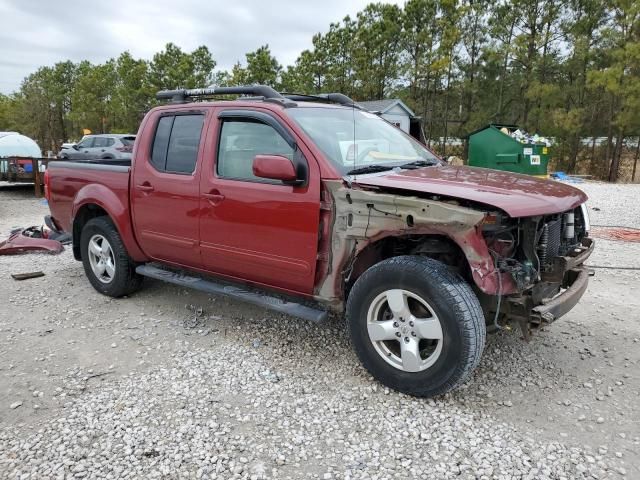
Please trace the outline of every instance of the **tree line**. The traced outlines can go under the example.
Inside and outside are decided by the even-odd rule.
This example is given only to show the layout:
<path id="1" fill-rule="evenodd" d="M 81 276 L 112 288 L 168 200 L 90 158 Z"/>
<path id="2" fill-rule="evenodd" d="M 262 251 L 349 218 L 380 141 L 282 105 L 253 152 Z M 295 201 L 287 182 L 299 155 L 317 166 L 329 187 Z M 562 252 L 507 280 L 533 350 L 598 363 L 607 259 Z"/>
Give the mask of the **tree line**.
<path id="1" fill-rule="evenodd" d="M 293 65 L 282 66 L 266 44 L 249 53 L 228 71 L 217 69 L 213 54 L 206 45 L 187 53 L 171 42 L 150 60 L 137 59 L 127 52 L 102 64 L 63 62 L 41 68 L 24 79 L 17 93 L 0 97 L 0 130 L 13 129 L 35 138 L 45 150 L 57 148 L 62 140 L 79 137 L 84 128 L 97 132 L 135 132 L 143 114 L 155 105 L 154 92 L 163 89 L 240 85 L 258 83 L 272 86 L 281 91 L 306 93 L 341 92 L 359 101 L 395 97 L 401 98 L 422 119 L 425 140 L 443 154 L 447 153 L 447 137 L 461 137 L 487 123 L 515 124 L 528 131 L 555 138 L 553 153 L 559 168 L 572 172 L 591 171 L 614 182 L 619 176 L 621 158 L 635 153 L 624 141 L 640 134 L 640 3 L 636 0 L 505 0 L 409 0 L 402 7 L 372 2 L 353 18 L 348 16 L 313 36 L 311 49 L 302 51 Z M 635 147 L 636 164 L 640 146 Z"/>

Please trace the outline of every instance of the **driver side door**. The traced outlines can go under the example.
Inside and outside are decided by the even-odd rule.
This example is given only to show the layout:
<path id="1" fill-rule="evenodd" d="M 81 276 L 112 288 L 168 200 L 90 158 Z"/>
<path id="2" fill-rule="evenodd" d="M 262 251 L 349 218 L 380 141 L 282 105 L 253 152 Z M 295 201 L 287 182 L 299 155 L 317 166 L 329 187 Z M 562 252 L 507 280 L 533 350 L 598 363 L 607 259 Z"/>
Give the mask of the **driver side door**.
<path id="1" fill-rule="evenodd" d="M 320 175 L 318 166 L 311 154 L 282 122 L 270 114 L 248 110 L 233 109 L 233 115 L 225 116 L 225 110 L 220 111 L 213 123 L 215 162 L 202 172 L 200 191 L 200 242 L 202 261 L 208 270 L 231 277 L 281 289 L 309 294 L 313 292 L 318 240 L 320 201 Z M 253 174 L 252 164 L 256 155 L 276 155 L 287 158 L 294 162 L 304 162 L 307 167 L 307 179 L 303 185 L 286 184 L 281 181 L 259 178 Z"/>

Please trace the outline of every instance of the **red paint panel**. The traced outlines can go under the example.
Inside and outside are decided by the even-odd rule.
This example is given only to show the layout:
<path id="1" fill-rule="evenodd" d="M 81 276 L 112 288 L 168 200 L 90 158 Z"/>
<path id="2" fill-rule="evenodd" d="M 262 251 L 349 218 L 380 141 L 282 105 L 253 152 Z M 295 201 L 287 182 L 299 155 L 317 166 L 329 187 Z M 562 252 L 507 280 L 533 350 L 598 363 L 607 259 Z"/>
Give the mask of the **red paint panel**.
<path id="1" fill-rule="evenodd" d="M 199 205 L 200 199 L 199 178 L 202 160 L 204 140 L 206 129 L 206 118 L 203 126 L 195 169 L 194 173 L 171 173 L 157 170 L 151 163 L 151 152 L 157 123 L 161 117 L 161 110 L 155 110 L 146 116 L 146 121 L 136 142 L 135 160 L 130 188 L 132 219 L 139 243 L 143 251 L 152 259 L 193 267 L 201 266 L 199 243 Z M 206 113 L 209 109 L 203 108 L 196 111 L 192 105 L 190 109 L 194 113 Z M 182 111 L 181 107 L 173 111 Z"/>
<path id="2" fill-rule="evenodd" d="M 213 118 L 207 137 L 207 143 L 201 181 L 201 192 L 217 196 L 215 201 L 205 196 L 201 197 L 200 240 L 203 267 L 213 272 L 279 288 L 306 294 L 313 293 L 317 251 L 320 202 L 320 172 L 314 157 L 302 142 L 297 143 L 307 161 L 309 169 L 309 178 L 306 186 L 297 186 L 220 178 L 215 172 L 215 159 L 217 155 L 217 141 L 220 122 Z M 258 110 L 254 104 L 251 108 Z"/>
<path id="3" fill-rule="evenodd" d="M 413 170 L 358 176 L 355 183 L 359 185 L 380 187 L 440 195 L 469 200 L 482 203 L 499 208 L 513 217 L 530 216 L 563 212 L 576 207 L 587 200 L 586 194 L 578 189 L 560 182 L 541 179 L 530 176 L 488 169 L 470 167 L 434 166 Z"/>
<path id="4" fill-rule="evenodd" d="M 129 173 L 88 169 L 65 168 L 64 166 L 57 165 L 50 169 L 49 192 L 50 197 L 49 206 L 53 218 L 63 231 L 71 233 L 73 229 L 73 220 L 84 205 L 95 204 L 104 209 L 114 222 L 131 257 L 136 261 L 144 261 L 148 260 L 138 246 L 132 227 L 129 209 Z"/>
<path id="5" fill-rule="evenodd" d="M 59 241 L 50 239 L 29 237 L 22 234 L 22 230 L 21 230 L 11 235 L 6 241 L 0 242 L 0 255 L 11 255 L 38 251 L 56 254 L 61 252 L 65 249 Z"/>
<path id="6" fill-rule="evenodd" d="M 466 257 L 470 267 L 473 279 L 477 287 L 486 294 L 495 295 L 499 293 L 502 295 L 513 293 L 517 291 L 516 285 L 511 275 L 506 272 L 501 273 L 496 269 L 484 238 L 478 229 L 474 229 L 462 235 L 451 235 L 454 241 L 459 245 Z"/>

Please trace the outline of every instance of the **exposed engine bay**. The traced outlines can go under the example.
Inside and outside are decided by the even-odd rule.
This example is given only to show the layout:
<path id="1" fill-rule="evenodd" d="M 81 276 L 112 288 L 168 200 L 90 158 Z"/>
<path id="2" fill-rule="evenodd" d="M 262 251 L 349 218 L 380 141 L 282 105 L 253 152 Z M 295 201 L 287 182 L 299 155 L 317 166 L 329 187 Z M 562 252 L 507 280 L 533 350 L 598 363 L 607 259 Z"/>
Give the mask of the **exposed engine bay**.
<path id="1" fill-rule="evenodd" d="M 553 215 L 510 219 L 496 213 L 491 213 L 486 216 L 482 228 L 489 250 L 495 261 L 496 268 L 503 272 L 509 272 L 516 283 L 518 292 L 525 290 L 548 274 L 553 273 L 555 258 L 569 255 L 582 247 L 582 241 L 588 234 L 588 224 L 582 206 L 570 211 Z"/>
<path id="2" fill-rule="evenodd" d="M 589 220 L 585 205 L 580 206 L 567 212 L 550 215 L 511 219 L 492 212 L 485 217 L 482 230 L 497 271 L 509 274 L 515 283 L 517 293 L 513 292 L 502 306 L 501 298 L 505 292 L 499 287 L 494 307 L 495 313 L 495 327 L 500 328 L 499 320 L 505 317 L 522 318 L 520 325 L 526 338 L 530 332 L 529 327 L 538 326 L 544 322 L 555 320 L 556 315 L 550 314 L 530 317 L 526 312 L 538 305 L 547 304 L 557 295 L 567 288 L 577 274 L 571 270 L 581 265 L 591 251 L 592 241 L 588 238 Z M 521 317 L 516 314 L 519 309 L 521 313 Z"/>
<path id="3" fill-rule="evenodd" d="M 532 327 L 553 321 L 572 309 L 586 290 L 588 273 L 583 264 L 594 248 L 588 234 L 589 226 L 585 205 L 560 213 L 526 217 L 513 217 L 500 210 L 471 201 L 432 195 L 418 197 L 345 186 L 342 182 L 324 181 L 318 261 L 316 299 L 336 311 L 341 311 L 350 287 L 367 268 L 383 259 L 403 255 L 425 255 L 440 261 L 459 273 L 474 289 L 482 305 L 487 324 L 504 329 L 515 322 L 521 326 L 524 337 L 528 338 Z"/>

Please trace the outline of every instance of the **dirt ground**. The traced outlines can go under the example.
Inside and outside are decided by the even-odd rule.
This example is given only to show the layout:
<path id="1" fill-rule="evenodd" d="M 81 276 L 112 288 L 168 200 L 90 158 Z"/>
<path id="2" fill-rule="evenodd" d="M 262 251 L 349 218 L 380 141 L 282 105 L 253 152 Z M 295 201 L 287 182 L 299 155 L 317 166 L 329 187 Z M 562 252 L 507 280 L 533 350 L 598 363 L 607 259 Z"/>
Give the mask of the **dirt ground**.
<path id="1" fill-rule="evenodd" d="M 461 390 L 437 400 L 420 400 L 385 390 L 366 374 L 351 351 L 345 327 L 337 320 L 317 326 L 225 299 L 150 280 L 132 297 L 115 300 L 97 294 L 85 278 L 81 263 L 74 261 L 69 247 L 59 256 L 33 254 L 0 258 L 0 478 L 122 477 L 192 478 L 459 478 L 640 478 L 640 269 L 640 248 L 640 244 L 600 239 L 589 264 L 597 267 L 586 295 L 575 309 L 524 344 L 515 331 L 490 335 L 482 361 L 472 379 Z M 640 185 L 612 185 L 591 183 L 578 185 L 588 193 L 592 224 L 640 227 Z M 32 189 L 0 184 L 0 240 L 14 227 L 40 224 L 48 209 L 44 202 L 33 198 Z M 46 272 L 44 277 L 17 282 L 9 274 L 36 270 Z M 182 449 L 185 442 L 215 453 L 199 457 Z M 109 422 L 118 423 L 118 433 L 107 432 Z"/>

